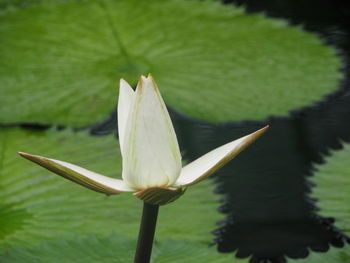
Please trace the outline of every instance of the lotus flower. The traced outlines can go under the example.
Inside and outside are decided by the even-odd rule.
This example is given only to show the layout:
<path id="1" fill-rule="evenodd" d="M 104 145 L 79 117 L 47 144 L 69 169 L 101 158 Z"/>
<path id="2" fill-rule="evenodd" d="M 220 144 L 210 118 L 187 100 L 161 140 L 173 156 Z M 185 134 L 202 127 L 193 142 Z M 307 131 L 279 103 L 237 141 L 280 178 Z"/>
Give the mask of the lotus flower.
<path id="1" fill-rule="evenodd" d="M 147 203 L 158 205 L 163 205 L 173 201 L 183 194 L 187 187 L 197 183 L 213 173 L 233 158 L 267 130 L 267 126 L 253 133 L 226 144 L 213 150 L 190 163 L 182 167 L 181 156 L 175 132 L 167 109 L 156 84 L 150 74 L 147 78 L 142 75 L 135 92 L 126 81 L 120 79 L 120 86 L 118 106 L 118 125 L 119 139 L 122 157 L 122 180 L 108 177 L 88 170 L 73 164 L 40 156 L 19 152 L 21 156 L 38 164 L 57 174 L 88 188 L 109 195 L 126 192 L 135 192 L 134 195 Z"/>

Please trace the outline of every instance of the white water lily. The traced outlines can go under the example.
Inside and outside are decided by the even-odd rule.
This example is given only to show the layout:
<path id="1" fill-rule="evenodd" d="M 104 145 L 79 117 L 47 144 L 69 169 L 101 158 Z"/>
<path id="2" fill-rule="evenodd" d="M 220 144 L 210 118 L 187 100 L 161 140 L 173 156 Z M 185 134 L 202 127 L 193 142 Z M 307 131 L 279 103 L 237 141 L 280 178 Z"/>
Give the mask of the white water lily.
<path id="1" fill-rule="evenodd" d="M 266 131 L 268 126 L 253 133 L 226 144 L 213 150 L 192 162 L 182 168 L 181 156 L 175 132 L 167 109 L 156 84 L 151 76 L 146 77 L 142 76 L 135 91 L 124 80 L 120 80 L 120 86 L 118 106 L 118 125 L 119 139 L 122 157 L 122 180 L 108 177 L 88 170 L 73 164 L 53 159 L 21 152 L 18 154 L 46 168 L 55 173 L 90 189 L 109 195 L 133 191 L 135 196 L 148 203 L 159 205 L 163 205 L 173 201 L 183 194 L 187 187 L 199 182 L 217 170 L 233 158 Z"/>

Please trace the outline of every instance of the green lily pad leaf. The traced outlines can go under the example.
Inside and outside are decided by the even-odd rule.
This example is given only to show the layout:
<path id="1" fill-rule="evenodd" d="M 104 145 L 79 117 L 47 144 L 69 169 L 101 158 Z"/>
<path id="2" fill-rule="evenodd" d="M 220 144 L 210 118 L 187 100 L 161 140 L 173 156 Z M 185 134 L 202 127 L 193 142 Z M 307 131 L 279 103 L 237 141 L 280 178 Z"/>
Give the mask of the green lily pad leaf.
<path id="1" fill-rule="evenodd" d="M 135 86 L 140 74 L 153 73 L 167 104 L 178 111 L 195 118 L 215 122 L 265 118 L 270 115 L 286 115 L 290 110 L 306 106 L 335 90 L 341 74 L 337 71 L 341 63 L 333 48 L 325 46 L 316 36 L 302 31 L 300 27 L 291 27 L 281 20 L 267 18 L 262 15 L 247 15 L 242 9 L 210 1 L 163 1 L 159 0 L 137 1 L 88 0 L 84 1 L 48 1 L 23 9 L 9 10 L 0 16 L 0 33 L 2 41 L 0 48 L 0 92 L 7 95 L 0 97 L 0 123 L 31 122 L 46 124 L 58 124 L 79 127 L 94 123 L 107 117 L 116 105 L 118 79 L 122 77 Z"/>
<path id="2" fill-rule="evenodd" d="M 47 242 L 31 248 L 25 247 L 20 247 L 7 251 L 6 257 L 0 258 L 2 263 L 53 263 L 57 262 L 62 263 L 91 263 L 128 263 L 132 262 L 135 249 L 136 241 L 124 238 L 115 235 L 104 238 L 98 238 L 95 236 L 79 237 L 72 240 L 55 240 L 51 242 Z M 245 260 L 234 259 L 231 254 L 219 254 L 214 247 L 210 247 L 191 242 L 171 240 L 157 240 L 154 245 L 151 263 L 200 263 L 204 262 L 219 263 L 230 263 L 247 262 Z"/>
<path id="3" fill-rule="evenodd" d="M 32 217 L 30 213 L 29 213 L 24 209 L 17 209 L 15 205 L 13 204 L 6 204 L 5 202 L 1 202 L 0 211 L 0 226 L 1 224 L 0 233 L 0 239 L 2 239 L 11 234 L 17 230 L 22 228 L 25 225 L 26 221 Z"/>
<path id="4" fill-rule="evenodd" d="M 0 11 L 1 13 L 1 9 L 5 9 L 6 8 L 16 6 L 14 7 L 21 6 L 27 6 L 33 3 L 38 3 L 42 0 L 0 0 Z"/>
<path id="5" fill-rule="evenodd" d="M 320 213 L 322 216 L 335 218 L 335 225 L 349 236 L 350 234 L 350 210 L 349 206 L 350 186 L 350 169 L 348 164 L 350 156 L 350 144 L 345 144 L 344 149 L 332 152 L 332 155 L 326 159 L 326 164 L 316 166 L 317 171 L 312 180 L 317 184 L 313 189 L 312 197 L 318 199 L 317 206 L 321 209 Z M 345 244 L 344 248 L 337 248 L 331 247 L 330 250 L 325 253 L 310 252 L 310 254 L 306 259 L 300 260 L 287 260 L 291 263 L 324 263 L 330 262 L 335 263 L 341 263 L 350 262 L 350 244 Z"/>
<path id="6" fill-rule="evenodd" d="M 350 144 L 345 144 L 344 149 L 332 152 L 332 156 L 327 158 L 327 164 L 317 166 L 318 171 L 312 180 L 316 183 L 316 187 L 314 187 L 312 196 L 318 199 L 317 206 L 321 209 L 320 214 L 327 217 L 334 217 L 336 226 L 350 236 L 350 208 L 349 204 L 350 190 L 350 169 L 349 165 L 350 153 Z"/>
<path id="7" fill-rule="evenodd" d="M 142 209 L 142 202 L 129 193 L 107 197 L 64 179 L 18 156 L 16 151 L 25 151 L 70 162 L 105 175 L 118 178 L 121 173 L 121 158 L 117 140 L 112 136 L 90 137 L 87 132 L 55 131 L 42 132 L 8 128 L 0 130 L 0 215 L 0 254 L 7 248 L 22 245 L 34 245 L 44 240 L 48 241 L 58 237 L 65 239 L 73 238 L 78 235 L 93 234 L 100 236 L 106 236 L 114 233 L 135 239 L 138 233 Z M 223 218 L 217 211 L 218 197 L 212 193 L 213 187 L 210 180 L 206 180 L 195 186 L 190 187 L 179 200 L 160 209 L 157 231 L 157 238 L 169 238 L 181 240 L 190 240 L 206 245 L 214 238 L 210 232 L 215 228 L 215 223 Z"/>
<path id="8" fill-rule="evenodd" d="M 57 2 L 72 1 L 70 0 L 0 0 L 0 15 L 8 9 L 21 8 L 27 8 L 33 5 L 38 4 L 49 1 L 52 2 L 56 1 Z M 82 0 L 78 0 L 76 1 L 80 1 Z"/>
<path id="9" fill-rule="evenodd" d="M 346 244 L 343 248 L 337 248 L 331 247 L 330 250 L 325 253 L 314 252 L 310 251 L 310 253 L 307 258 L 303 259 L 288 259 L 288 263 L 346 263 L 350 262 L 350 245 Z"/>

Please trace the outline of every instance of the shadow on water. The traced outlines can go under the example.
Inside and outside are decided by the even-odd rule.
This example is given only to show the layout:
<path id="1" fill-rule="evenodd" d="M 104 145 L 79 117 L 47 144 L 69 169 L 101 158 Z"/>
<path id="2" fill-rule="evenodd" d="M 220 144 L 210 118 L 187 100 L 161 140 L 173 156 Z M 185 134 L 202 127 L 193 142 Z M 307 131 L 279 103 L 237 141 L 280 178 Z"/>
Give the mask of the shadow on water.
<path id="1" fill-rule="evenodd" d="M 248 12 L 265 12 L 271 16 L 287 18 L 293 24 L 303 24 L 305 29 L 319 34 L 327 43 L 336 47 L 344 60 L 343 70 L 345 77 L 337 92 L 328 96 L 324 101 L 304 109 L 293 112 L 289 118 L 271 118 L 264 121 L 252 121 L 214 125 L 190 119 L 170 109 L 171 116 L 176 130 L 181 148 L 185 153 L 185 158 L 192 160 L 214 148 L 260 128 L 266 124 L 270 124 L 270 130 L 250 147 L 212 176 L 217 184 L 216 191 L 223 196 L 220 212 L 227 214 L 225 221 L 219 223 L 219 228 L 213 232 L 217 235 L 215 242 L 221 252 L 236 252 L 237 257 L 251 257 L 250 262 L 286 262 L 286 257 L 297 258 L 307 258 L 309 248 L 315 251 L 327 251 L 330 245 L 340 247 L 350 239 L 333 226 L 334 218 L 323 218 L 317 214 L 317 202 L 308 198 L 313 186 L 310 179 L 314 172 L 313 163 L 324 163 L 324 157 L 332 149 L 341 149 L 341 141 L 350 142 L 350 65 L 349 61 L 350 47 L 350 4 L 337 1 L 268 0 L 264 1 L 242 0 L 225 1 L 245 5 Z M 97 135 L 116 132 L 116 112 L 108 120 L 92 128 L 91 133 Z"/>

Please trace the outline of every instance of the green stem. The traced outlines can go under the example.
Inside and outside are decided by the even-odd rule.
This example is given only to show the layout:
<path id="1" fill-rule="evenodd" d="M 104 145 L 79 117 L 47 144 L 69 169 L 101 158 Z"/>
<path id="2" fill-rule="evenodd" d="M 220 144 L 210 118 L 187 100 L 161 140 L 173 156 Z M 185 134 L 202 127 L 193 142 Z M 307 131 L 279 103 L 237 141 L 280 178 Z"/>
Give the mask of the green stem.
<path id="1" fill-rule="evenodd" d="M 158 205 L 154 205 L 144 202 L 142 217 L 141 221 L 138 241 L 136 250 L 135 254 L 134 263 L 149 263 L 150 261 L 155 231 L 159 207 Z"/>

